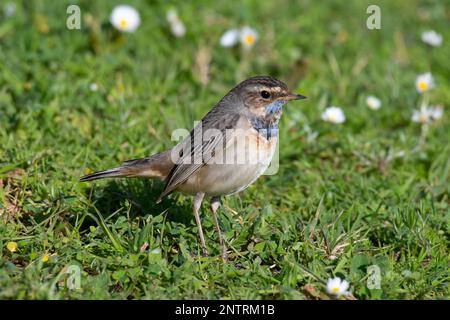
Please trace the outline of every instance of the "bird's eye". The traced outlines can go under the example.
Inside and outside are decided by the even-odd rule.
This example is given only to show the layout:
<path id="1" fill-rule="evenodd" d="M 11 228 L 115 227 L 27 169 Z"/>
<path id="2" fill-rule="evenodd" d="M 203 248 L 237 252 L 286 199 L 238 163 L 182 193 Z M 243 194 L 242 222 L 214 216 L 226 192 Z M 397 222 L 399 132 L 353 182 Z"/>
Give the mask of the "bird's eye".
<path id="1" fill-rule="evenodd" d="M 265 99 L 271 98 L 270 97 L 270 93 L 268 91 L 264 90 L 262 91 L 261 92 L 261 97 Z"/>

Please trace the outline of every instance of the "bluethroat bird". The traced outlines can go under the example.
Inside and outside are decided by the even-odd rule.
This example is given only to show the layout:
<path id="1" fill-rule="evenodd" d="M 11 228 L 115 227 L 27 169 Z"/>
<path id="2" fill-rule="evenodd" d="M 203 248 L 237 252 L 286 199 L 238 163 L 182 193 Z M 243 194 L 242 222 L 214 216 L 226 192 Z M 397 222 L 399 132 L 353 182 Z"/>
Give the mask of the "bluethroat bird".
<path id="1" fill-rule="evenodd" d="M 165 187 L 158 199 L 158 203 L 165 197 L 175 191 L 179 191 L 193 195 L 193 210 L 204 256 L 208 255 L 199 212 L 204 196 L 211 197 L 211 207 L 215 226 L 221 247 L 223 260 L 227 260 L 227 251 L 217 216 L 221 196 L 233 194 L 242 191 L 255 181 L 268 167 L 275 151 L 278 138 L 278 125 L 284 105 L 291 100 L 305 99 L 303 95 L 291 93 L 286 84 L 270 76 L 255 76 L 240 83 L 221 99 L 181 143 L 169 150 L 144 158 L 126 161 L 121 166 L 83 176 L 79 181 L 90 181 L 104 178 L 133 177 L 155 178 L 165 181 Z"/>

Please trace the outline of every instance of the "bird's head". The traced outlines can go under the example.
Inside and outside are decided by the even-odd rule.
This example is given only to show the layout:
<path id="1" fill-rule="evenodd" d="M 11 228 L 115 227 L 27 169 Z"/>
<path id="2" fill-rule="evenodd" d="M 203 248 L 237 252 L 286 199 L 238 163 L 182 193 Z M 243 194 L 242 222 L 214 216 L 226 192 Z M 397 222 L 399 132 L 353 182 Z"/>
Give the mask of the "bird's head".
<path id="1" fill-rule="evenodd" d="M 290 92 L 286 84 L 281 81 L 269 76 L 258 76 L 247 79 L 236 86 L 233 91 L 240 97 L 245 107 L 252 114 L 258 116 L 266 116 L 272 114 L 276 114 L 280 112 L 283 105 L 292 100 L 296 100 L 305 99 L 306 97 L 302 95 Z"/>

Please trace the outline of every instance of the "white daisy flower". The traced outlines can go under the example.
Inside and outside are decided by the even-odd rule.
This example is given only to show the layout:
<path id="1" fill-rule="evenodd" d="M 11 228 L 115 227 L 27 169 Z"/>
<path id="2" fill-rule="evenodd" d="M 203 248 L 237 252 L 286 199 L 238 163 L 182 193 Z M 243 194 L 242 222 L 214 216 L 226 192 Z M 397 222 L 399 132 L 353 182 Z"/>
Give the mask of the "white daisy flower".
<path id="1" fill-rule="evenodd" d="M 171 31 L 174 36 L 179 37 L 183 37 L 186 33 L 186 29 L 183 23 L 182 23 L 181 20 L 178 21 L 171 24 Z"/>
<path id="2" fill-rule="evenodd" d="M 179 17 L 175 9 L 169 9 L 171 10 L 167 11 L 166 18 L 170 26 L 172 34 L 177 37 L 183 37 L 186 33 L 186 29 L 184 24 Z"/>
<path id="3" fill-rule="evenodd" d="M 439 105 L 431 109 L 431 118 L 436 121 L 437 120 L 441 119 L 443 115 L 443 106 L 441 105 Z"/>
<path id="4" fill-rule="evenodd" d="M 4 8 L 4 13 L 6 17 L 10 17 L 14 14 L 16 10 L 16 6 L 15 4 L 10 2 L 11 3 L 7 3 Z"/>
<path id="5" fill-rule="evenodd" d="M 435 86 L 434 79 L 431 73 L 430 72 L 426 72 L 428 73 L 420 74 L 416 79 L 416 83 L 415 81 L 416 88 L 419 93 L 422 93 L 430 90 L 434 88 Z"/>
<path id="6" fill-rule="evenodd" d="M 244 26 L 240 31 L 240 41 L 243 46 L 248 49 L 252 47 L 256 42 L 258 38 L 258 36 L 257 32 L 253 29 L 247 26 Z"/>
<path id="7" fill-rule="evenodd" d="M 414 122 L 424 124 L 431 122 L 432 118 L 433 110 L 427 106 L 426 105 L 422 105 L 420 109 L 421 110 L 415 110 L 413 111 L 412 120 Z"/>
<path id="8" fill-rule="evenodd" d="M 176 11 L 177 10 L 171 9 L 167 11 L 166 16 L 166 20 L 170 23 L 174 23 L 178 21 L 179 19 L 178 15 Z"/>
<path id="9" fill-rule="evenodd" d="M 381 100 L 374 96 L 368 96 L 366 100 L 366 103 L 369 108 L 373 110 L 377 110 L 381 108 Z"/>
<path id="10" fill-rule="evenodd" d="M 91 83 L 89 86 L 90 90 L 94 92 L 98 91 L 98 87 L 97 83 Z"/>
<path id="11" fill-rule="evenodd" d="M 325 121 L 338 124 L 345 122 L 345 117 L 344 113 L 341 108 L 334 106 L 332 106 L 328 108 L 322 113 L 321 119 Z"/>
<path id="12" fill-rule="evenodd" d="M 117 29 L 122 32 L 133 32 L 137 29 L 141 22 L 139 13 L 136 9 L 128 5 L 117 5 L 113 10 L 111 14 L 110 21 L 113 26 Z"/>
<path id="13" fill-rule="evenodd" d="M 349 284 L 346 280 L 342 280 L 338 277 L 336 277 L 332 279 L 328 279 L 327 286 L 327 290 L 328 294 L 333 295 L 337 297 L 339 297 L 343 295 L 346 296 L 350 294 L 348 290 L 349 286 Z"/>
<path id="14" fill-rule="evenodd" d="M 440 46 L 442 43 L 443 39 L 442 35 L 439 34 L 433 30 L 430 30 L 432 31 L 423 32 L 421 36 L 421 40 L 425 43 L 431 46 L 436 47 Z"/>
<path id="15" fill-rule="evenodd" d="M 240 30 L 236 29 L 230 29 L 227 31 L 221 36 L 220 41 L 220 45 L 223 47 L 227 48 L 235 46 L 240 40 Z"/>

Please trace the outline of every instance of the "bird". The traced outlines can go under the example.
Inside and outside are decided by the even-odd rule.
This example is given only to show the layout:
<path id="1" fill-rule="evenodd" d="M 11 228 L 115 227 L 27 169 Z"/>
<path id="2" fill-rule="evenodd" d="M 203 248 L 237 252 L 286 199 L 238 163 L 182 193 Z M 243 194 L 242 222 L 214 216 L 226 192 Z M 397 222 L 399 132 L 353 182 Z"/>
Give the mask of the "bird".
<path id="1" fill-rule="evenodd" d="M 304 95 L 291 92 L 285 83 L 271 76 L 253 76 L 239 83 L 224 96 L 203 118 L 182 141 L 171 149 L 143 158 L 129 160 L 114 168 L 88 174 L 80 178 L 80 182 L 109 178 L 121 178 L 136 177 L 158 179 L 164 182 L 164 188 L 156 202 L 158 203 L 173 192 L 182 192 L 193 196 L 192 208 L 196 222 L 203 256 L 209 256 L 200 216 L 201 205 L 205 197 L 209 198 L 215 228 L 217 233 L 223 260 L 227 261 L 228 253 L 220 227 L 217 212 L 221 204 L 222 197 L 243 191 L 264 173 L 272 160 L 278 140 L 278 127 L 284 106 L 288 101 L 306 99 Z"/>

